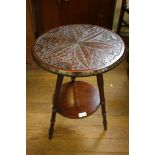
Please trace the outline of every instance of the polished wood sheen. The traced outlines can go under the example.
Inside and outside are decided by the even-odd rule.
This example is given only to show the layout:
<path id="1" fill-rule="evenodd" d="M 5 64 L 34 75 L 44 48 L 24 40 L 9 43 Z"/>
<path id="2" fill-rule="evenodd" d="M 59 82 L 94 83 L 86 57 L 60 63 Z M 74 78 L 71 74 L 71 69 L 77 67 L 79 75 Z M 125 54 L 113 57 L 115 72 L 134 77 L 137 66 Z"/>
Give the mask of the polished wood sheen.
<path id="1" fill-rule="evenodd" d="M 102 26 L 107 28 L 112 29 L 113 17 L 114 16 L 115 2 L 117 0 L 30 0 L 33 2 L 34 12 L 34 16 L 36 16 L 37 25 L 37 37 L 46 32 L 56 27 L 64 25 L 75 24 L 93 24 Z"/>
<path id="2" fill-rule="evenodd" d="M 103 119 L 101 113 L 101 108 L 99 107 L 97 111 L 92 115 L 83 119 L 70 119 L 62 117 L 58 112 L 56 116 L 55 130 L 53 136 L 53 138 L 50 142 L 47 137 L 48 137 L 49 122 L 51 115 L 51 96 L 55 91 L 55 86 L 57 78 L 57 75 L 48 72 L 39 67 L 35 64 L 27 65 L 26 80 L 26 114 L 26 155 L 129 155 L 129 122 L 128 118 L 129 110 L 129 90 L 128 77 L 126 71 L 128 67 L 128 63 L 124 60 L 119 66 L 109 72 L 104 74 L 104 83 L 106 103 L 108 126 L 108 130 L 104 132 L 102 123 Z M 75 80 L 79 81 L 83 81 L 89 83 L 97 88 L 96 76 L 82 78 L 80 77 Z M 64 83 L 70 82 L 70 77 L 64 78 Z"/>
<path id="3" fill-rule="evenodd" d="M 124 43 L 121 37 L 111 31 L 99 26 L 85 24 L 77 25 L 69 25 L 56 28 L 46 33 L 37 39 L 33 52 L 34 59 L 40 66 L 46 70 L 57 74 L 57 79 L 54 96 L 53 97 L 53 106 L 51 119 L 50 123 L 49 134 L 49 139 L 52 139 L 55 124 L 56 112 L 58 112 L 62 115 L 69 118 L 80 118 L 88 116 L 95 112 L 101 104 L 104 130 L 107 130 L 106 108 L 105 101 L 104 92 L 103 77 L 102 73 L 110 70 L 120 63 L 123 59 L 125 54 L 124 49 Z M 98 92 L 90 84 L 83 82 L 75 81 L 76 76 L 77 77 L 91 76 L 96 74 L 98 86 Z M 68 83 L 63 85 L 63 79 L 65 75 L 71 77 L 71 81 Z"/>
<path id="4" fill-rule="evenodd" d="M 79 118 L 83 118 L 90 115 L 95 112 L 98 108 L 100 104 L 98 91 L 97 90 L 94 86 L 86 82 L 78 81 L 74 81 L 76 82 L 72 82 L 66 83 L 64 84 L 62 89 L 60 98 L 59 102 L 57 106 L 58 109 L 57 110 L 60 114 L 66 117 L 74 119 Z M 79 114 L 85 112 L 86 114 L 87 115 L 83 117 L 79 117 Z"/>

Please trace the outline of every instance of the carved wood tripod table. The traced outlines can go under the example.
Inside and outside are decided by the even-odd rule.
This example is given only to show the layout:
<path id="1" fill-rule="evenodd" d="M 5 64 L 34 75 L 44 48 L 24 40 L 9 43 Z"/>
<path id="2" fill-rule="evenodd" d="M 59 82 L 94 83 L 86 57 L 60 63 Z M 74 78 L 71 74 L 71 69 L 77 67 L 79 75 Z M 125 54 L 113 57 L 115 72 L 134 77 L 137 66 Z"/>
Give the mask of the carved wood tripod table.
<path id="1" fill-rule="evenodd" d="M 51 139 L 53 135 L 56 115 L 57 112 L 65 117 L 74 119 L 87 117 L 95 112 L 101 104 L 103 120 L 103 125 L 105 130 L 107 130 L 106 109 L 105 105 L 104 90 L 104 83 L 102 73 L 106 72 L 110 70 L 119 64 L 123 59 L 125 55 L 124 50 L 124 43 L 120 37 L 116 34 L 109 30 L 99 26 L 83 24 L 78 25 L 68 25 L 59 27 L 52 30 L 44 34 L 37 39 L 33 51 L 33 55 L 35 62 L 39 65 L 44 69 L 50 72 L 57 74 L 57 79 L 56 83 L 55 92 L 53 96 L 53 103 L 52 114 L 50 124 L 49 135 L 49 139 Z M 96 76 L 98 85 L 98 92 L 90 83 L 75 80 L 76 77 L 86 77 L 88 76 Z M 64 75 L 71 77 L 71 81 L 67 83 L 63 84 Z"/>

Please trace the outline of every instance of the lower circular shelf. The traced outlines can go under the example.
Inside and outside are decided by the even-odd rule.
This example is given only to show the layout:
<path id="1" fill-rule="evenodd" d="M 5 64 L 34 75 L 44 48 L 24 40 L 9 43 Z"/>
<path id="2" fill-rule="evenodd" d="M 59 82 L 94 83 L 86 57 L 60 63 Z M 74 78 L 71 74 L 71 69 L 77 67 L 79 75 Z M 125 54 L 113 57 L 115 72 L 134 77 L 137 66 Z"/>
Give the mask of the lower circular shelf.
<path id="1" fill-rule="evenodd" d="M 98 108 L 100 104 L 99 93 L 97 89 L 92 85 L 88 83 L 80 81 L 74 81 L 76 82 L 72 82 L 66 83 L 63 85 L 60 97 L 60 99 L 57 106 L 57 112 L 63 116 L 69 118 L 74 119 L 83 118 L 88 116 L 95 112 Z"/>

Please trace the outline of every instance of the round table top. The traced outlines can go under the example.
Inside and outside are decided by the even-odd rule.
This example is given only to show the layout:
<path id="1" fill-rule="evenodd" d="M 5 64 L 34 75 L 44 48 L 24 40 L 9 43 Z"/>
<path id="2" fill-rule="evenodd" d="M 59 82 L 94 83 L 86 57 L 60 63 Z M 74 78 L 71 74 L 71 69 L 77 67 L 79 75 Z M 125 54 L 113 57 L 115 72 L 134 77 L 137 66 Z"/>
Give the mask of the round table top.
<path id="1" fill-rule="evenodd" d="M 48 71 L 58 74 L 62 74 L 68 76 L 88 76 L 95 75 L 100 73 L 105 72 L 113 68 L 123 60 L 124 52 L 124 43 L 120 36 L 113 32 L 109 30 L 99 26 L 93 25 L 80 24 L 78 25 L 68 25 L 59 27 L 52 30 L 44 34 L 37 39 L 33 51 L 33 55 L 35 60 L 40 66 Z"/>

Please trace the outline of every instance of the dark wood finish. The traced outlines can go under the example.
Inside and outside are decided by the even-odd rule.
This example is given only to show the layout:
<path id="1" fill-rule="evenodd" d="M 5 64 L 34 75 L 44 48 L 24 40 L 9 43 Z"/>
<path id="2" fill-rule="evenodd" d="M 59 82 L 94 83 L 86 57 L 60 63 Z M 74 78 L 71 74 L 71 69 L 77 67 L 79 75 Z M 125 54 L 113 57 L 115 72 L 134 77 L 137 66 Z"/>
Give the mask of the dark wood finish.
<path id="1" fill-rule="evenodd" d="M 89 76 L 108 71 L 117 65 L 123 60 L 124 56 L 124 43 L 120 36 L 113 32 L 107 29 L 98 26 L 81 24 L 82 25 L 71 25 L 59 27 L 52 30 L 46 33 L 37 39 L 33 52 L 34 57 L 36 61 L 40 66 L 49 71 L 54 73 L 66 75 L 71 76 Z"/>
<path id="2" fill-rule="evenodd" d="M 100 104 L 99 103 L 99 94 L 97 90 L 90 84 L 85 82 L 79 81 L 75 81 L 75 82 L 64 83 L 62 90 L 59 103 L 57 107 L 58 107 L 58 113 L 59 113 L 65 117 L 73 119 L 77 119 L 86 117 L 90 115 L 95 112 L 98 108 Z M 82 117 L 79 116 L 80 113 L 85 113 L 86 115 Z"/>
<path id="3" fill-rule="evenodd" d="M 70 24 L 93 24 L 103 26 L 110 29 L 112 28 L 112 24 L 114 11 L 115 5 L 115 0 L 107 0 L 109 1 L 103 0 L 62 0 L 61 3 L 61 15 L 65 14 L 65 16 L 62 16 L 63 24 L 67 25 Z"/>
<path id="4" fill-rule="evenodd" d="M 29 64 L 33 61 L 31 61 L 32 59 L 31 55 L 32 51 L 32 47 L 34 46 L 35 38 L 35 30 L 33 20 L 32 13 L 32 9 L 30 0 L 26 0 L 26 63 Z"/>
<path id="5" fill-rule="evenodd" d="M 54 129 L 55 120 L 56 116 L 57 108 L 57 104 L 59 104 L 59 100 L 62 86 L 64 76 L 62 75 L 58 75 L 57 78 L 56 87 L 55 88 L 55 92 L 53 96 L 53 101 L 52 116 L 50 122 L 49 137 L 49 139 L 51 139 L 53 135 Z"/>
<path id="6" fill-rule="evenodd" d="M 40 66 L 49 71 L 58 74 L 54 96 L 53 101 L 53 108 L 52 112 L 51 123 L 49 131 L 49 139 L 51 139 L 54 131 L 54 127 L 56 115 L 56 112 L 58 112 L 62 115 L 69 118 L 80 118 L 88 116 L 95 112 L 101 104 L 102 112 L 104 129 L 107 130 L 106 110 L 105 103 L 103 80 L 102 72 L 105 72 L 113 68 L 117 65 L 123 60 L 124 56 L 124 43 L 120 37 L 116 34 L 102 27 L 91 25 L 81 24 L 83 25 L 71 25 L 59 27 L 50 31 L 39 37 L 37 41 L 33 51 L 33 55 L 35 60 Z M 98 84 L 99 94 L 93 86 L 85 82 L 75 81 L 76 76 L 90 76 L 92 75 L 96 75 Z M 71 82 L 67 83 L 62 86 L 63 80 L 64 75 L 71 76 Z"/>
<path id="7" fill-rule="evenodd" d="M 71 77 L 71 82 L 75 82 L 75 77 Z"/>
<path id="8" fill-rule="evenodd" d="M 126 27 L 129 28 L 129 24 L 123 19 L 124 17 L 125 12 L 129 14 L 129 0 L 123 0 L 122 3 L 122 5 L 120 15 L 118 24 L 117 33 L 120 34 L 121 30 L 122 27 Z"/>
<path id="9" fill-rule="evenodd" d="M 104 78 L 106 107 L 107 111 L 108 130 L 105 132 L 102 124 L 103 118 L 102 120 L 101 109 L 100 107 L 94 114 L 89 117 L 82 119 L 69 119 L 65 118 L 58 114 L 56 116 L 55 131 L 53 135 L 53 138 L 50 142 L 47 138 L 47 130 L 49 127 L 49 123 L 51 103 L 51 92 L 53 95 L 55 88 L 55 82 L 57 76 L 46 71 L 42 69 L 38 66 L 33 66 L 27 68 L 26 81 L 27 88 L 26 91 L 27 101 L 26 118 L 27 122 L 26 127 L 26 131 L 27 155 L 129 155 L 128 150 L 129 123 L 128 118 L 129 111 L 128 107 L 129 103 L 129 92 L 128 88 L 129 86 L 126 71 L 128 64 L 125 60 L 119 66 L 110 71 L 105 74 L 103 74 Z M 93 77 L 77 78 L 77 80 L 82 80 L 90 83 L 96 86 L 96 76 L 91 76 Z M 64 81 L 66 82 L 70 82 L 70 78 L 65 78 Z M 113 87 L 109 87 L 112 82 Z"/>
<path id="10" fill-rule="evenodd" d="M 35 14 L 37 21 L 37 36 L 40 36 L 41 34 L 46 32 L 54 28 L 62 25 L 75 24 L 93 24 L 103 26 L 110 29 L 112 28 L 112 27 L 115 5 L 116 0 L 66 0 L 32 0 L 34 5 L 35 10 Z"/>
<path id="11" fill-rule="evenodd" d="M 98 74 L 97 77 L 97 81 L 99 90 L 100 98 L 101 109 L 102 109 L 103 123 L 104 129 L 107 130 L 107 126 L 106 111 L 105 103 L 104 90 L 104 86 L 103 75 L 102 74 Z"/>
<path id="12" fill-rule="evenodd" d="M 43 33 L 48 31 L 49 29 L 60 26 L 61 25 L 60 10 L 59 0 L 32 0 L 34 5 L 35 14 L 37 26 L 37 30 L 36 37 L 40 36 Z"/>

